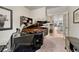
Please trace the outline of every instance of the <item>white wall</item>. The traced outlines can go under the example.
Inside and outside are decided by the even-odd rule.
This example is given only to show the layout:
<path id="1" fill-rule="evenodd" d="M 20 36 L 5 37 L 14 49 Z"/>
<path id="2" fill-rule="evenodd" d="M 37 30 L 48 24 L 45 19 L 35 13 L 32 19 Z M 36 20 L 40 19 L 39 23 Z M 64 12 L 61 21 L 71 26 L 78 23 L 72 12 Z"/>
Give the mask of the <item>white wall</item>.
<path id="1" fill-rule="evenodd" d="M 33 22 L 37 21 L 38 20 L 46 20 L 46 9 L 47 8 L 43 7 L 42 8 L 31 10 L 31 15 L 29 15 L 33 18 Z"/>
<path id="2" fill-rule="evenodd" d="M 47 9 L 47 13 L 48 17 L 49 15 L 53 15 L 62 14 L 62 13 L 67 11 L 69 9 L 65 6 L 61 6 L 63 7 L 59 7 Z"/>
<path id="3" fill-rule="evenodd" d="M 79 38 L 79 23 L 74 24 L 73 21 L 73 11 L 77 9 L 78 7 L 79 9 L 79 6 L 71 6 L 73 7 L 69 7 L 69 27 L 70 25 L 69 30 L 69 35 L 75 37 Z"/>
<path id="4" fill-rule="evenodd" d="M 4 6 L 7 8 L 13 10 L 13 29 L 11 30 L 0 31 L 0 45 L 6 44 L 9 40 L 12 33 L 16 31 L 16 28 L 19 28 L 20 24 L 20 16 L 25 16 L 29 17 L 30 15 L 30 10 L 29 10 L 26 8 L 22 6 Z"/>

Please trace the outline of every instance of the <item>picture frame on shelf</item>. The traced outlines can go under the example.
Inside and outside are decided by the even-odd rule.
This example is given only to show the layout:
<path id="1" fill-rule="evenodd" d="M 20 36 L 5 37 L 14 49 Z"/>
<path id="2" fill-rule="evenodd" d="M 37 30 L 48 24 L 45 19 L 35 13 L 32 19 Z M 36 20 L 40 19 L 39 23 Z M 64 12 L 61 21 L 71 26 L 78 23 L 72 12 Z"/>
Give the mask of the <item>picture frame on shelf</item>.
<path id="1" fill-rule="evenodd" d="M 28 24 L 33 24 L 33 19 L 25 16 L 20 16 L 20 27 L 22 24 L 26 24 L 24 25 L 28 26 Z"/>

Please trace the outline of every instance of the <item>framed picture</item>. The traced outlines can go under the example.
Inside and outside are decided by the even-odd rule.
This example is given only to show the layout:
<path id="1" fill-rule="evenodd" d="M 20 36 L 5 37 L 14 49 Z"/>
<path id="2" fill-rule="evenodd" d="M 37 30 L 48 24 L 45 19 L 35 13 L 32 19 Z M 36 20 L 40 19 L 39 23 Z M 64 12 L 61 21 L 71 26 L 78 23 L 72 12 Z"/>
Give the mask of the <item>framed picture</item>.
<path id="1" fill-rule="evenodd" d="M 8 30 L 12 29 L 12 10 L 9 9 L 4 7 L 0 6 L 0 30 Z"/>
<path id="2" fill-rule="evenodd" d="M 34 23 L 33 22 L 32 18 L 31 18 L 24 16 L 20 16 L 20 26 L 23 24 L 27 26 L 30 24 Z"/>
<path id="3" fill-rule="evenodd" d="M 77 9 L 73 12 L 73 23 L 79 23 L 79 8 Z"/>

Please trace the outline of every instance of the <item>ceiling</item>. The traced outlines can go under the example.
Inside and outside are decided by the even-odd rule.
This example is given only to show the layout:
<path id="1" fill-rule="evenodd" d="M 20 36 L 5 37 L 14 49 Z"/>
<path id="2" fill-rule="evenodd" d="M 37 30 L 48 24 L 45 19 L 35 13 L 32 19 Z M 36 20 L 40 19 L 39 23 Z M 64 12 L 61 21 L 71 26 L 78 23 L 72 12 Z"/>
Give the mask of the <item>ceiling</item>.
<path id="1" fill-rule="evenodd" d="M 38 9 L 39 8 L 46 7 L 47 9 L 59 7 L 61 6 L 24 6 L 27 8 L 31 10 Z"/>

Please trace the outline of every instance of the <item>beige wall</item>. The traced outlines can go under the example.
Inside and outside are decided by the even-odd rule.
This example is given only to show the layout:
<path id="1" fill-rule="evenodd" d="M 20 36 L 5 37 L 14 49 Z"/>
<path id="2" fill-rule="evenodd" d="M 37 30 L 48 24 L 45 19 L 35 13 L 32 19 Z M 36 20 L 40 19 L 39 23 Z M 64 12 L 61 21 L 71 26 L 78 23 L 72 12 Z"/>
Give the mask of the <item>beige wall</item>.
<path id="1" fill-rule="evenodd" d="M 73 7 L 69 7 L 69 27 L 70 25 L 69 30 L 69 35 L 75 37 L 79 38 L 79 23 L 75 24 L 73 22 L 73 11 L 77 9 L 78 7 L 79 9 L 79 6 L 71 6 Z"/>
<path id="2" fill-rule="evenodd" d="M 5 6 L 5 7 L 10 9 L 13 10 L 13 29 L 11 30 L 0 31 L 0 45 L 6 44 L 9 40 L 12 33 L 15 32 L 16 28 L 19 28 L 20 24 L 20 16 L 25 16 L 29 17 L 30 15 L 30 11 L 26 8 L 22 6 Z"/>
<path id="3" fill-rule="evenodd" d="M 47 12 L 48 16 L 53 15 L 61 14 L 67 11 L 68 11 L 68 7 L 66 6 L 62 6 L 60 7 L 59 7 L 47 9 Z"/>
<path id="4" fill-rule="evenodd" d="M 46 20 L 46 9 L 47 8 L 43 7 L 42 8 L 31 10 L 31 15 L 29 15 L 33 18 L 33 22 L 37 21 L 38 20 L 43 20 L 41 21 Z"/>

